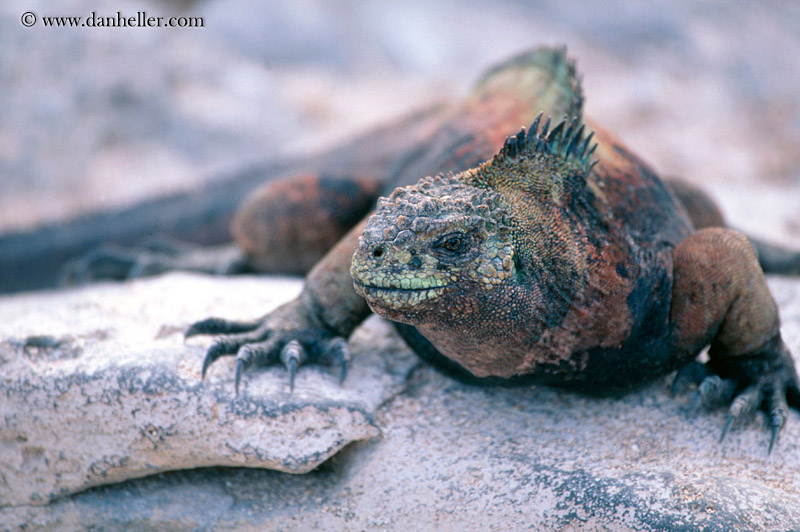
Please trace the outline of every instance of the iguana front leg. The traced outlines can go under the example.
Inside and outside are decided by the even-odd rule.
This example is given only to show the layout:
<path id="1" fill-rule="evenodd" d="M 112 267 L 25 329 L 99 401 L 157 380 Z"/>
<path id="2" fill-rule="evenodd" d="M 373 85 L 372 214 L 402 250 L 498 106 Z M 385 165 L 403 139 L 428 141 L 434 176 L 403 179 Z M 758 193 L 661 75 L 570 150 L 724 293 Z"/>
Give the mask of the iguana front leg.
<path id="1" fill-rule="evenodd" d="M 800 387 L 791 354 L 781 338 L 778 312 L 753 248 L 743 235 L 733 230 L 717 228 L 699 230 L 682 241 L 674 251 L 674 280 L 670 313 L 673 340 L 679 350 L 691 357 L 710 343 L 709 360 L 702 372 L 695 372 L 701 382 L 698 391 L 698 400 L 706 404 L 733 397 L 722 437 L 735 421 L 761 407 L 767 414 L 771 431 L 770 451 L 788 414 L 787 396 L 792 407 L 800 408 Z"/>
<path id="2" fill-rule="evenodd" d="M 364 229 L 365 220 L 351 230 L 307 275 L 304 289 L 299 296 L 258 320 L 251 322 L 241 322 L 212 318 L 195 323 L 186 331 L 186 337 L 204 334 L 222 334 L 207 351 L 203 364 L 203 377 L 211 364 L 222 356 L 236 355 L 235 385 L 237 394 L 243 372 L 251 366 L 281 363 L 288 369 L 292 388 L 298 366 L 310 363 L 339 366 L 339 378 L 344 380 L 349 362 L 346 340 L 357 325 L 369 315 L 370 311 L 364 300 L 355 293 L 349 271 L 355 244 Z"/>

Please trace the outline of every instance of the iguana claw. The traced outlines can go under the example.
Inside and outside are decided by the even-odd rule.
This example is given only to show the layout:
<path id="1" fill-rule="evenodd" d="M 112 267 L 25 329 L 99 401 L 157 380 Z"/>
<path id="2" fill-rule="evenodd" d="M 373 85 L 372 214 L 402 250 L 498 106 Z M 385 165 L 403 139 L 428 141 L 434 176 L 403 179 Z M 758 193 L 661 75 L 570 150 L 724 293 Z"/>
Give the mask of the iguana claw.
<path id="1" fill-rule="evenodd" d="M 257 321 L 230 321 L 218 318 L 209 318 L 191 325 L 184 334 L 186 338 L 198 335 L 219 335 L 208 349 L 203 361 L 201 375 L 204 380 L 211 365 L 221 357 L 235 355 L 234 388 L 238 395 L 243 374 L 253 365 L 264 366 L 281 362 L 288 370 L 290 392 L 294 391 L 296 377 L 300 366 L 308 363 L 339 366 L 339 381 L 343 382 L 347 374 L 350 358 L 346 340 L 338 336 L 332 336 L 317 327 L 297 327 L 303 320 L 295 315 L 290 304 Z M 296 326 L 288 327 L 289 322 Z"/>

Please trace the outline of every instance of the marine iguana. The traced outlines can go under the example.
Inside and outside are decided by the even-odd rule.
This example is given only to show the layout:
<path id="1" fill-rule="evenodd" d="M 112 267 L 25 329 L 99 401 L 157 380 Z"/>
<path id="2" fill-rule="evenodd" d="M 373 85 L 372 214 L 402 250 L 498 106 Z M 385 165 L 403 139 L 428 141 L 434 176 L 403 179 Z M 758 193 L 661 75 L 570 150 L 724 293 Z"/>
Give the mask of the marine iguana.
<path id="1" fill-rule="evenodd" d="M 452 133 L 430 159 L 433 176 L 399 188 L 379 202 L 375 214 L 356 226 L 309 272 L 301 295 L 260 319 L 247 323 L 211 318 L 191 325 L 185 335 L 222 334 L 207 351 L 202 374 L 221 356 L 236 355 L 235 385 L 238 394 L 242 373 L 251 366 L 282 362 L 288 369 L 292 385 L 299 365 L 311 363 L 337 364 L 344 379 L 349 361 L 345 338 L 372 311 L 395 322 L 400 333 L 420 355 L 464 379 L 482 383 L 542 382 L 594 391 L 634 385 L 680 369 L 676 382 L 695 380 L 702 403 L 733 398 L 722 436 L 736 420 L 762 406 L 771 426 L 770 450 L 786 418 L 789 404 L 800 407 L 800 388 L 791 355 L 780 336 L 778 312 L 751 244 L 741 233 L 720 227 L 693 227 L 719 222 L 707 212 L 686 212 L 695 191 L 681 184 L 672 189 L 618 140 L 583 117 L 581 91 L 574 65 L 561 50 L 541 49 L 517 58 L 486 76 L 475 100 L 470 100 L 441 127 Z M 531 127 L 503 140 L 509 125 L 538 113 Z M 533 98 L 521 103 L 507 87 L 535 87 Z M 694 360 L 707 344 L 710 360 L 706 365 Z M 567 116 L 553 126 L 541 116 Z"/>

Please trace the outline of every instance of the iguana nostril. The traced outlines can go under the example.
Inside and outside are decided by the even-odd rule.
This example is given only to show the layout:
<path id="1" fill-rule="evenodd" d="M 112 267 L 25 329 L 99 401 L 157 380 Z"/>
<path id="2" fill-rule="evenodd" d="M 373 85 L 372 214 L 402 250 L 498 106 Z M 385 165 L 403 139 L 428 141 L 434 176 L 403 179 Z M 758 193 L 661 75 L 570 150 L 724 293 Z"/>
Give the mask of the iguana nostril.
<path id="1" fill-rule="evenodd" d="M 372 254 L 374 258 L 378 259 L 382 257 L 384 255 L 385 251 L 384 247 L 379 245 L 374 248 Z"/>
<path id="2" fill-rule="evenodd" d="M 421 261 L 420 257 L 416 256 L 412 258 L 410 262 L 410 266 L 415 269 L 420 269 L 422 265 L 422 261 Z"/>

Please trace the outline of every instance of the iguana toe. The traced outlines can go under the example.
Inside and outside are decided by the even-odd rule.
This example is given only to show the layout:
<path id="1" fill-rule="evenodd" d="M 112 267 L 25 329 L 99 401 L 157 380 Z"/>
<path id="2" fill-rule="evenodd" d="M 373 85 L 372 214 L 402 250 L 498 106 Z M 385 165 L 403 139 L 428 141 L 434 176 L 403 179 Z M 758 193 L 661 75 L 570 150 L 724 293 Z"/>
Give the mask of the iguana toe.
<path id="1" fill-rule="evenodd" d="M 706 365 L 696 360 L 693 360 L 678 370 L 672 383 L 671 392 L 674 397 L 684 392 L 690 385 L 698 385 L 710 374 Z"/>
<path id="2" fill-rule="evenodd" d="M 695 394 L 690 407 L 690 412 L 695 412 L 701 407 L 710 408 L 717 405 L 728 402 L 732 396 L 735 388 L 735 382 L 729 379 L 723 379 L 716 375 L 710 375 L 702 380 Z"/>
<path id="3" fill-rule="evenodd" d="M 719 440 L 720 444 L 724 439 L 727 433 L 736 421 L 751 414 L 757 409 L 761 402 L 761 392 L 759 388 L 755 386 L 751 386 L 746 389 L 736 396 L 730 406 L 729 411 Z"/>
<path id="4" fill-rule="evenodd" d="M 300 343 L 296 340 L 291 340 L 282 348 L 280 355 L 280 359 L 289 372 L 290 384 L 290 392 L 294 392 L 294 387 L 295 379 L 299 365 L 303 364 L 308 359 L 306 351 Z"/>
<path id="5" fill-rule="evenodd" d="M 184 338 L 200 335 L 219 334 L 229 334 L 245 332 L 255 329 L 258 325 L 258 321 L 244 321 L 226 320 L 221 318 L 211 317 L 193 324 L 184 332 Z"/>

